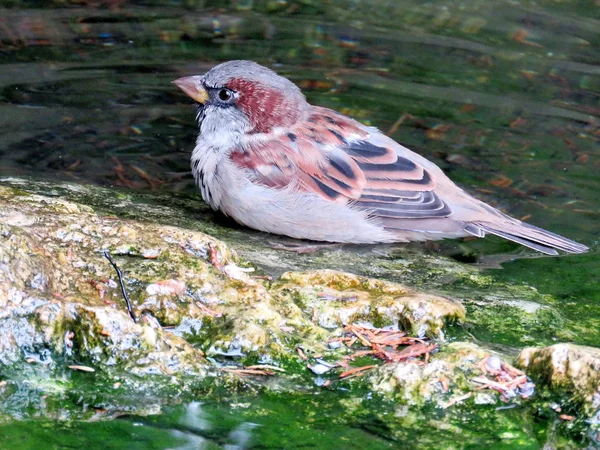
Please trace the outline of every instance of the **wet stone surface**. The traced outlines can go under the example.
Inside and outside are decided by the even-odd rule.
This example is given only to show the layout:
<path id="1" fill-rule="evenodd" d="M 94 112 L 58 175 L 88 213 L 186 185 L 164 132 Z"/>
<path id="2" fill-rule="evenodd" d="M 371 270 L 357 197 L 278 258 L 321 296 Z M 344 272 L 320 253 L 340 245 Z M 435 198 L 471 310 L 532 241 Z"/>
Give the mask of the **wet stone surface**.
<path id="1" fill-rule="evenodd" d="M 588 423 L 594 425 L 600 425 L 600 349 L 592 347 L 581 346 L 570 344 L 557 344 L 552 346 L 540 348 L 524 348 L 518 358 L 518 365 L 528 372 L 539 384 L 552 391 L 565 393 L 572 402 L 580 406 L 588 417 L 584 420 Z"/>
<path id="2" fill-rule="evenodd" d="M 327 339 L 340 335 L 344 326 L 350 323 L 371 321 L 381 326 L 400 326 L 410 335 L 440 339 L 445 322 L 459 322 L 465 318 L 464 308 L 455 301 L 429 294 L 424 294 L 397 284 L 334 271 L 290 272 L 274 281 L 252 278 L 247 266 L 226 244 L 198 231 L 121 218 L 104 213 L 97 213 L 93 207 L 58 197 L 29 193 L 6 185 L 1 187 L 0 244 L 2 310 L 0 324 L 4 338 L 1 344 L 0 361 L 5 368 L 34 363 L 53 371 L 73 365 L 82 370 L 98 370 L 115 379 L 124 375 L 194 376 L 199 380 L 231 358 L 241 361 L 266 361 L 280 366 L 294 354 L 296 347 L 322 352 L 329 350 Z M 104 255 L 109 252 L 122 272 L 125 290 L 131 300 L 136 323 L 128 316 L 116 272 Z M 71 186 L 71 190 L 81 195 L 87 188 Z M 93 197 L 94 189 L 90 188 L 86 195 Z M 139 215 L 152 207 L 145 205 Z"/>
<path id="3" fill-rule="evenodd" d="M 119 192 L 73 184 L 47 183 L 14 178 L 4 179 L 0 188 L 0 331 L 5 338 L 0 342 L 1 397 L 6 417 L 31 417 L 31 407 L 45 418 L 84 419 L 111 418 L 125 414 L 152 415 L 177 402 L 198 397 L 230 396 L 243 391 L 297 395 L 299 390 L 312 396 L 324 391 L 345 396 L 346 417 L 360 416 L 372 407 L 358 401 L 365 389 L 387 405 L 396 405 L 388 426 L 397 427 L 396 417 L 410 418 L 421 408 L 473 414 L 492 405 L 537 405 L 535 382 L 545 383 L 538 366 L 547 367 L 542 356 L 529 356 L 525 374 L 510 365 L 516 352 L 508 347 L 468 342 L 464 326 L 469 324 L 469 309 L 477 321 L 484 310 L 488 321 L 502 322 L 506 307 L 520 312 L 522 321 L 534 321 L 543 310 L 557 316 L 550 303 L 538 304 L 535 291 L 495 283 L 471 268 L 444 258 L 408 252 L 401 253 L 396 266 L 389 266 L 392 260 L 379 254 L 320 247 L 297 253 L 279 249 L 284 240 L 267 235 L 268 240 L 237 240 L 242 231 L 212 222 L 196 222 L 185 199 L 162 206 L 160 194 L 136 199 Z M 128 315 L 116 272 L 104 255 L 108 250 L 123 274 L 123 280 L 137 323 Z M 377 279 L 348 272 L 358 261 L 380 275 Z M 418 287 L 427 279 L 440 295 Z M 223 239 L 217 239 L 197 229 L 204 227 Z M 408 284 L 391 281 L 399 272 Z M 545 382 L 553 393 L 557 381 Z M 330 269 L 306 270 L 312 264 Z M 589 421 L 589 404 L 581 404 Z M 139 402 L 151 392 L 151 400 Z M 402 437 L 402 428 L 393 432 Z"/>

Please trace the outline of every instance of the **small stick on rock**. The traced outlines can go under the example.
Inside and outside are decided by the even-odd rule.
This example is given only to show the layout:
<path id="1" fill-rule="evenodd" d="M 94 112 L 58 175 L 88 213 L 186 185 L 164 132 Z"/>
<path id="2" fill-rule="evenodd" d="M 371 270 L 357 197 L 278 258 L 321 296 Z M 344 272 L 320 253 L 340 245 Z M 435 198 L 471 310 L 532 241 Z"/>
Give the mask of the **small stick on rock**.
<path id="1" fill-rule="evenodd" d="M 122 272 L 116 264 L 112 258 L 108 250 L 104 250 L 104 255 L 116 271 L 118 276 L 118 278 L 123 296 L 126 302 L 128 312 L 132 320 L 137 324 L 137 320 L 134 314 L 132 309 L 130 300 L 126 291 L 123 279 Z"/>
<path id="2" fill-rule="evenodd" d="M 377 367 L 376 365 L 368 365 L 366 366 L 353 368 L 344 372 L 339 375 L 339 378 L 347 378 L 351 376 L 361 376 L 363 371 L 371 369 Z"/>

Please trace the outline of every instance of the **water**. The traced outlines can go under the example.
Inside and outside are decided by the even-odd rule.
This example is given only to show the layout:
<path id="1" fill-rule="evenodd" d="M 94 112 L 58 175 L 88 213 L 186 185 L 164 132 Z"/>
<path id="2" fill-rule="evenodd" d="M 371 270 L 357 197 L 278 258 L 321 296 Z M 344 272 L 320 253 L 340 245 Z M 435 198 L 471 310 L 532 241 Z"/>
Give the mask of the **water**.
<path id="1" fill-rule="evenodd" d="M 12 0 L 0 12 L 0 174 L 75 181 L 131 190 L 198 195 L 189 171 L 189 156 L 196 135 L 192 105 L 170 82 L 180 76 L 203 73 L 219 61 L 247 58 L 270 66 L 300 85 L 310 102 L 335 109 L 386 131 L 400 142 L 439 164 L 459 185 L 506 212 L 591 246 L 589 254 L 556 258 L 524 258 L 519 246 L 496 239 L 438 242 L 427 251 L 440 251 L 464 262 L 477 264 L 501 282 L 525 283 L 548 295 L 574 329 L 573 342 L 600 347 L 599 221 L 600 163 L 600 6 L 598 2 L 454 1 L 433 3 L 353 0 L 340 2 L 242 1 L 131 2 L 111 1 L 73 4 L 49 1 L 40 9 L 31 3 Z M 130 418 L 101 424 L 29 422 L 1 426 L 0 448 L 32 448 L 53 435 L 52 448 L 89 448 L 102 436 L 112 436 L 105 448 L 130 448 L 130 435 L 145 436 L 138 448 L 241 448 L 275 440 L 262 448 L 277 448 L 276 433 L 305 428 L 287 442 L 287 448 L 311 447 L 346 448 L 343 442 L 369 442 L 372 449 L 397 446 L 399 437 L 417 438 L 406 430 L 379 430 L 375 437 L 369 434 L 375 416 L 343 421 L 317 434 L 300 406 L 279 416 L 276 411 L 291 400 L 277 398 L 251 405 L 266 411 L 262 422 L 254 414 L 233 413 L 235 424 L 218 433 L 199 433 L 170 422 L 188 411 L 185 406 L 153 419 Z M 519 428 L 519 411 L 508 411 L 500 428 L 517 432 L 522 448 L 544 444 L 536 424 Z M 488 441 L 495 435 L 478 421 L 471 445 L 517 445 Z M 502 330 L 473 329 L 475 338 L 505 345 Z M 328 424 L 340 413 L 333 408 L 321 407 Z M 236 432 L 254 437 L 242 444 L 229 435 Z M 227 408 L 216 402 L 209 408 L 214 414 Z M 273 423 L 283 415 L 289 422 L 278 428 Z M 469 435 L 469 426 L 462 424 L 462 434 Z M 438 444 L 451 436 L 441 432 Z"/>
<path id="2" fill-rule="evenodd" d="M 476 416 L 453 411 L 433 410 L 428 412 L 430 419 L 408 414 L 402 409 L 395 410 L 376 401 L 364 400 L 372 414 L 351 417 L 352 406 L 344 403 L 343 395 L 330 395 L 322 392 L 307 400 L 306 396 L 287 396 L 237 397 L 225 402 L 196 402 L 169 408 L 160 416 L 139 417 L 125 416 L 106 422 L 53 422 L 45 420 L 19 422 L 0 426 L 0 449 L 35 449 L 43 442 L 45 449 L 140 449 L 205 450 L 254 448 L 267 449 L 293 449 L 322 448 L 340 450 L 355 448 L 379 450 L 398 448 L 448 448 L 449 443 L 459 439 L 463 448 L 539 448 L 545 436 L 545 425 L 531 420 L 521 408 L 507 409 L 499 413 L 492 408 L 482 407 Z M 396 415 L 397 426 L 391 428 L 387 423 L 387 415 Z"/>

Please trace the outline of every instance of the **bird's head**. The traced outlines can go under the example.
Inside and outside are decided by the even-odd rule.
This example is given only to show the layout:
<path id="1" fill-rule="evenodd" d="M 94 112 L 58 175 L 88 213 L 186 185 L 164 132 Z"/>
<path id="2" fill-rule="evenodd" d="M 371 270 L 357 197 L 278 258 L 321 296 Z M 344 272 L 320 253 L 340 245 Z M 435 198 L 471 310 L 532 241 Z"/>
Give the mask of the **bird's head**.
<path id="1" fill-rule="evenodd" d="M 202 76 L 191 76 L 177 79 L 173 82 L 199 105 L 197 117 L 202 132 L 245 134 L 269 133 L 279 127 L 283 128 L 291 126 L 308 115 L 309 105 L 300 90 L 293 83 L 269 69 L 250 61 L 239 60 L 226 62 L 215 67 Z"/>

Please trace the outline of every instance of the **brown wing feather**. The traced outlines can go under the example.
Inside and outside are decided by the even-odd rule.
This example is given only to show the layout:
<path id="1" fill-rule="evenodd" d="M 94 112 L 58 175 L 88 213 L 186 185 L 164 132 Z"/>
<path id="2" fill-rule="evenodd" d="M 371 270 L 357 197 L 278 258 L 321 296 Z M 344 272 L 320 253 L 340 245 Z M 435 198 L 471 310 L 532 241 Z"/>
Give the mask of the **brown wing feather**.
<path id="1" fill-rule="evenodd" d="M 309 119 L 296 127 L 286 135 L 231 154 L 232 161 L 249 171 L 254 182 L 278 189 L 295 183 L 299 189 L 318 194 L 331 201 L 351 202 L 357 207 L 368 210 L 371 215 L 392 218 L 419 218 L 446 217 L 451 214 L 451 210 L 434 191 L 436 185 L 429 172 L 422 166 L 414 161 L 398 155 L 394 149 L 376 145 L 369 141 L 369 132 L 359 124 L 333 111 L 316 107 Z"/>

